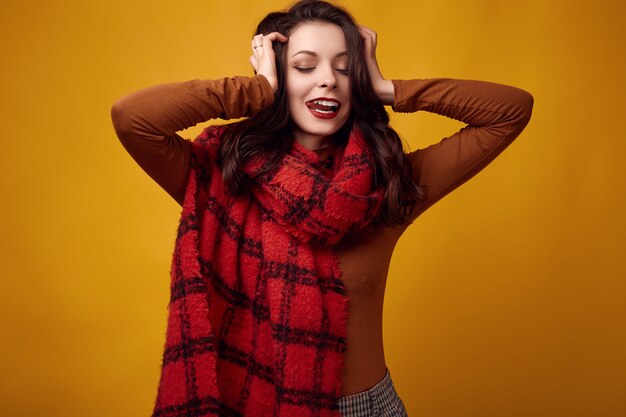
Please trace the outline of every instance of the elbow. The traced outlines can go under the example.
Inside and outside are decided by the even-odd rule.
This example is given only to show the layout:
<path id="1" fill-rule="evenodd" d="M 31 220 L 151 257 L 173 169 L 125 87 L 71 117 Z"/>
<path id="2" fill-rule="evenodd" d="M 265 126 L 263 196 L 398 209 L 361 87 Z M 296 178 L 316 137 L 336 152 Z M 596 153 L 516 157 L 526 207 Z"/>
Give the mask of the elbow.
<path id="1" fill-rule="evenodd" d="M 132 119 L 130 110 L 129 110 L 124 97 L 119 99 L 112 105 L 110 113 L 111 120 L 115 131 L 119 139 L 121 140 L 128 135 L 131 130 L 132 123 Z"/>
<path id="2" fill-rule="evenodd" d="M 528 123 L 531 117 L 534 103 L 534 98 L 531 93 L 530 93 L 522 89 L 523 93 L 523 98 L 521 102 L 522 119 L 525 121 L 524 126 Z"/>
<path id="3" fill-rule="evenodd" d="M 516 136 L 520 134 L 525 129 L 531 118 L 534 102 L 534 98 L 531 93 L 521 89 L 517 89 L 518 93 L 515 102 L 515 109 L 512 113 L 512 123 L 516 132 Z"/>

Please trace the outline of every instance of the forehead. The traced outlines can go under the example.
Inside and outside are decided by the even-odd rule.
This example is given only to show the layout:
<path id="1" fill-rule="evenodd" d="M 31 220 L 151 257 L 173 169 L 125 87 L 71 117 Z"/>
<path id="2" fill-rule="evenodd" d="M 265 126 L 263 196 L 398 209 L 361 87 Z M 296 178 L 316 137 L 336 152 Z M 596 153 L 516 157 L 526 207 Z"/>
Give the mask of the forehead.
<path id="1" fill-rule="evenodd" d="M 322 56 L 335 56 L 338 52 L 343 52 L 347 50 L 345 38 L 343 32 L 339 26 L 330 23 L 320 22 L 301 23 L 290 32 L 287 48 L 287 52 L 289 57 L 302 50 L 310 51 Z"/>

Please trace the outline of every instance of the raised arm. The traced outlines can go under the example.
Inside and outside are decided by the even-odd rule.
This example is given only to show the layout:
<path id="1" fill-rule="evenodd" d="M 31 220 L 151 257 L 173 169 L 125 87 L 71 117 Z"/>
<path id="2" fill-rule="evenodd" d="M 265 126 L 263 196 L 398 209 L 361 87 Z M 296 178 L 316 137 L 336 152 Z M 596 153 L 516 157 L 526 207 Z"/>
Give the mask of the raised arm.
<path id="1" fill-rule="evenodd" d="M 416 182 L 427 187 L 427 201 L 420 205 L 414 214 L 414 218 L 480 171 L 504 150 L 522 131 L 530 119 L 534 98 L 527 92 L 518 88 L 482 81 L 447 79 L 387 80 L 382 76 L 376 57 L 377 35 L 373 30 L 360 26 L 360 32 L 364 42 L 365 54 L 373 89 L 381 101 L 398 112 L 413 112 L 421 110 L 440 114 L 469 124 L 455 134 L 428 147 L 409 153 L 408 157 L 411 162 Z"/>
<path id="2" fill-rule="evenodd" d="M 393 80 L 394 92 L 394 110 L 400 112 L 413 112 L 421 110 L 446 116 L 469 124 L 453 135 L 425 148 L 411 152 L 408 156 L 412 164 L 416 182 L 427 187 L 427 200 L 425 205 L 421 206 L 415 217 L 456 188 L 478 173 L 503 151 L 522 131 L 530 119 L 534 98 L 527 92 L 518 88 L 482 81 L 447 79 L 441 79 L 413 80 L 405 81 Z"/>
<path id="3" fill-rule="evenodd" d="M 181 205 L 184 197 L 185 187 L 190 165 L 191 149 L 191 142 L 180 137 L 176 132 L 208 120 L 217 118 L 232 119 L 251 115 L 273 102 L 273 88 L 262 74 L 250 78 L 246 77 L 225 78 L 217 80 L 196 80 L 158 85 L 140 90 L 117 100 L 110 111 L 116 133 L 121 143 L 141 168 Z"/>

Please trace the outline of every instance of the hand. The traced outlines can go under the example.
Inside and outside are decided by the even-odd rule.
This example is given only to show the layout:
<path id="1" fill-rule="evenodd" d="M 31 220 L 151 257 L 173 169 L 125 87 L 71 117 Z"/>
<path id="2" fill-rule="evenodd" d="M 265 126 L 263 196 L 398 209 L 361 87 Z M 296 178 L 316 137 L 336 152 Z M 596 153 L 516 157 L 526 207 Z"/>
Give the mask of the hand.
<path id="1" fill-rule="evenodd" d="M 393 105 L 394 95 L 394 88 L 392 82 L 389 80 L 385 80 L 380 70 L 376 57 L 377 35 L 374 31 L 363 26 L 358 26 L 358 29 L 364 41 L 365 57 L 367 64 L 374 91 L 384 104 L 389 105 Z"/>
<path id="2" fill-rule="evenodd" d="M 260 34 L 255 36 L 252 41 L 253 55 L 250 56 L 250 62 L 256 73 L 264 76 L 269 82 L 274 92 L 278 89 L 278 82 L 275 63 L 275 55 L 272 43 L 273 41 L 277 40 L 281 42 L 287 42 L 288 38 L 278 32 L 273 32 L 266 35 Z"/>

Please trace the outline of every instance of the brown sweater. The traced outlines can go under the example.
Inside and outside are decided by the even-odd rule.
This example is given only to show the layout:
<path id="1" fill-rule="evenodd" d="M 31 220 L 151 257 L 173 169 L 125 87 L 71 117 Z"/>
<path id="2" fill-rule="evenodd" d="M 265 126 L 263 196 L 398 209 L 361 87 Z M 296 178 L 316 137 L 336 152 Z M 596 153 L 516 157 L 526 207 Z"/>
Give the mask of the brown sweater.
<path id="1" fill-rule="evenodd" d="M 427 200 L 415 217 L 480 171 L 507 147 L 522 131 L 530 119 L 533 102 L 533 96 L 521 89 L 487 82 L 449 79 L 425 79 L 421 80 L 392 80 L 395 89 L 393 110 L 397 112 L 429 111 L 459 120 L 468 124 L 455 134 L 427 147 L 407 154 L 418 184 L 428 186 Z M 191 142 L 180 137 L 176 132 L 210 119 L 234 119 L 251 115 L 273 102 L 273 92 L 267 80 L 261 74 L 253 77 L 236 77 L 217 80 L 197 80 L 159 85 L 141 90 L 119 99 L 112 108 L 112 117 L 115 130 L 122 144 L 143 170 L 181 205 L 184 196 L 190 163 Z M 376 233 L 371 227 L 344 240 L 334 248 L 341 265 L 349 299 L 348 346 L 345 359 L 342 392 L 347 395 L 365 390 L 382 379 L 386 371 L 382 339 L 382 309 L 385 283 L 393 248 L 406 227 L 390 227 Z"/>

